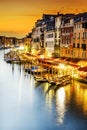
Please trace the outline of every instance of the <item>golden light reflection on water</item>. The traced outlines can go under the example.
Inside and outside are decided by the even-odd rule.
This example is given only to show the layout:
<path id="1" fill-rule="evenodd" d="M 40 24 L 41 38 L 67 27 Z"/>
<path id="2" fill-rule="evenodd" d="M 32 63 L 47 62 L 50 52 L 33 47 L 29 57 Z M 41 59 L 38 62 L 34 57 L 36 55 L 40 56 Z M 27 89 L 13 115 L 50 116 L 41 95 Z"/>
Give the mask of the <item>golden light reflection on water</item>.
<path id="1" fill-rule="evenodd" d="M 75 85 L 74 90 L 76 103 L 79 105 L 82 103 L 83 99 L 83 87 L 81 90 L 80 84 L 76 84 L 78 85 Z"/>
<path id="2" fill-rule="evenodd" d="M 75 100 L 77 105 L 82 108 L 84 115 L 87 115 L 87 89 L 86 84 L 83 84 L 77 83 L 75 87 L 74 86 L 75 98 L 76 96 Z"/>
<path id="3" fill-rule="evenodd" d="M 46 93 L 49 87 L 49 84 L 47 83 L 45 84 L 44 85 L 44 95 Z"/>
<path id="4" fill-rule="evenodd" d="M 45 101 L 46 101 L 46 105 L 49 108 L 49 110 L 51 110 L 53 102 L 52 102 L 52 100 L 54 96 L 54 90 L 50 90 L 50 91 L 47 90 L 49 89 L 49 84 L 47 83 L 44 85 L 44 94 L 46 94 L 45 97 L 47 99 Z M 47 91 L 48 91 L 48 92 Z"/>
<path id="5" fill-rule="evenodd" d="M 46 104 L 48 105 L 49 109 L 50 110 L 51 110 L 53 102 L 52 101 L 52 100 L 54 96 L 54 91 L 52 90 L 50 90 L 49 93 L 46 94 Z"/>
<path id="6" fill-rule="evenodd" d="M 84 92 L 83 97 L 83 106 L 84 114 L 87 115 L 87 88 Z"/>
<path id="7" fill-rule="evenodd" d="M 56 94 L 56 107 L 58 115 L 58 120 L 57 118 L 58 122 L 58 123 L 62 124 L 64 119 L 65 112 L 66 112 L 65 102 L 65 98 L 66 94 L 65 96 L 65 91 L 63 87 L 59 89 Z"/>
<path id="8" fill-rule="evenodd" d="M 51 111 L 52 113 L 53 102 L 55 105 L 55 110 L 57 113 L 57 120 L 58 124 L 62 124 L 63 123 L 66 111 L 68 111 L 68 109 L 71 109 L 70 104 L 72 104 L 74 101 L 74 107 L 76 107 L 76 109 L 79 113 L 80 115 L 80 112 L 87 116 L 87 89 L 86 84 L 82 84 L 76 81 L 73 81 L 72 84 L 62 87 L 61 87 L 56 91 L 53 90 L 55 89 L 52 89 L 47 92 L 47 91 L 49 87 L 48 83 L 44 85 L 44 93 L 46 93 L 45 102 L 47 107 L 50 113 Z"/>
<path id="9" fill-rule="evenodd" d="M 66 103 L 69 103 L 71 98 L 73 89 L 72 90 L 72 85 L 68 85 L 64 87 L 65 92 L 66 96 Z"/>

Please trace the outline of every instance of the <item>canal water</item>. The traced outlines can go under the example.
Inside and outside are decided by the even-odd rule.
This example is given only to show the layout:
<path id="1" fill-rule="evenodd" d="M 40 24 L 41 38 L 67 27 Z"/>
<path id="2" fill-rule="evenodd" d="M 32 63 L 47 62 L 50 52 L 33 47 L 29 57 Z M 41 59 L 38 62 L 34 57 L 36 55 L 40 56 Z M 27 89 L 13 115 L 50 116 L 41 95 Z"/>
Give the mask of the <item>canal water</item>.
<path id="1" fill-rule="evenodd" d="M 55 91 L 53 89 L 51 90 L 47 89 L 49 88 L 49 84 L 47 83 L 36 83 L 32 75 L 25 73 L 23 69 L 23 66 L 8 64 L 3 60 L 3 56 L 5 52 L 3 50 L 1 51 L 0 52 L 0 130 L 87 130 L 87 85 L 80 83 L 76 81 L 72 81 L 72 84 L 62 87 L 62 86 Z"/>

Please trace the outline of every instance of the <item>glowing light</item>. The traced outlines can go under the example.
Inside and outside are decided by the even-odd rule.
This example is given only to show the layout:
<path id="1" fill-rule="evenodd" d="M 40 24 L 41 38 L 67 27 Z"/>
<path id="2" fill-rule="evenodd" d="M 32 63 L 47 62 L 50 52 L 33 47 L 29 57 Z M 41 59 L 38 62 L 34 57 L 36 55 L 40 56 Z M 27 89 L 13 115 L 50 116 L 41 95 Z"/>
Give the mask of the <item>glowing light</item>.
<path id="1" fill-rule="evenodd" d="M 43 59 L 44 57 L 44 55 L 40 55 L 40 58 Z"/>
<path id="2" fill-rule="evenodd" d="M 65 65 L 61 63 L 60 63 L 58 67 L 58 68 L 63 69 L 65 68 Z"/>
<path id="3" fill-rule="evenodd" d="M 49 52 L 47 56 L 49 58 L 53 57 L 51 56 L 53 55 Z"/>
<path id="4" fill-rule="evenodd" d="M 49 87 L 49 84 L 47 82 L 46 85 L 44 87 L 44 92 L 46 95 L 46 103 L 47 109 L 51 112 L 52 108 L 51 110 L 52 106 L 52 100 L 54 95 L 54 91 L 52 90 L 51 89 L 48 93 L 47 91 Z M 47 92 L 47 93 L 46 94 L 46 92 Z M 48 108 L 49 108 L 50 109 L 48 109 Z"/>
<path id="5" fill-rule="evenodd" d="M 24 46 L 20 46 L 19 49 L 20 50 L 24 50 Z"/>
<path id="6" fill-rule="evenodd" d="M 36 49 L 32 48 L 32 49 L 31 53 L 34 54 L 36 54 Z"/>
<path id="7" fill-rule="evenodd" d="M 45 57 L 47 58 L 51 58 L 52 57 L 52 53 L 50 52 L 46 49 L 45 52 Z"/>

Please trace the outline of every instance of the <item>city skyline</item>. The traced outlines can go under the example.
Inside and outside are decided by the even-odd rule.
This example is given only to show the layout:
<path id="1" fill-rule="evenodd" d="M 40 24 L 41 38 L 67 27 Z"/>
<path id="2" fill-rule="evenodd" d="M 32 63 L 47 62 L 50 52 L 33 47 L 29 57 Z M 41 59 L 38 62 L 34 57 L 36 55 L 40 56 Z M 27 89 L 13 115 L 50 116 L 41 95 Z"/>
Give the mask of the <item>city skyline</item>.
<path id="1" fill-rule="evenodd" d="M 43 13 L 56 14 L 58 13 L 56 12 L 67 13 L 76 13 L 83 12 L 87 11 L 86 8 L 86 4 L 87 4 L 86 0 L 84 0 L 84 2 L 80 0 L 78 1 L 73 0 L 72 5 L 71 7 L 71 1 L 69 0 L 51 0 L 42 0 L 44 1 L 38 0 L 34 0 L 30 1 L 26 0 L 19 1 L 3 0 L 4 1 L 0 1 L 0 31 L 0 35 L 11 36 L 15 36 L 19 38 L 23 37 L 29 32 L 30 32 L 34 25 L 37 19 L 40 19 Z M 50 3 L 50 7 L 49 5 Z"/>

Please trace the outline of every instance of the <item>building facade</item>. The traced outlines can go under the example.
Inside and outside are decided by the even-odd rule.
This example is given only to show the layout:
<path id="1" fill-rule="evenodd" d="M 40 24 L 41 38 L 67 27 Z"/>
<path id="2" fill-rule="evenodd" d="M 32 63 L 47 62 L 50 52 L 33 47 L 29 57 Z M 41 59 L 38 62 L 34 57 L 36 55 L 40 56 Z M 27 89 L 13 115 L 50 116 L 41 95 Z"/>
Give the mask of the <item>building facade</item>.
<path id="1" fill-rule="evenodd" d="M 45 32 L 45 37 L 43 38 L 45 38 L 44 42 L 46 51 L 49 55 L 50 52 L 50 54 L 54 53 L 55 39 L 55 30 L 50 30 Z"/>
<path id="2" fill-rule="evenodd" d="M 49 30 L 50 31 L 53 27 L 54 29 L 55 23 L 55 19 L 56 15 L 48 14 L 43 14 L 42 19 L 38 20 L 37 21 L 35 24 L 35 26 L 32 30 L 32 45 L 34 46 L 31 46 L 37 50 L 42 49 L 40 48 L 45 48 L 46 44 L 45 38 L 46 32 L 47 34 Z"/>
<path id="3" fill-rule="evenodd" d="M 55 56 L 57 57 L 60 57 L 60 38 L 61 32 L 60 28 L 62 20 L 62 14 L 57 13 L 59 14 L 58 15 L 55 19 L 55 50 L 54 48 L 55 52 Z"/>
<path id="4" fill-rule="evenodd" d="M 87 57 L 87 18 L 81 17 L 80 17 L 79 21 L 76 21 L 74 25 L 74 30 L 73 45 L 73 57 L 75 58 L 86 59 Z"/>
<path id="5" fill-rule="evenodd" d="M 86 59 L 87 57 L 87 11 L 86 13 L 74 14 L 60 14 L 58 13 L 57 15 L 47 14 L 43 14 L 42 19 L 36 21 L 35 26 L 32 30 L 32 49 L 40 50 L 42 48 L 47 51 L 51 53 L 51 54 L 54 53 L 56 57 L 66 57 L 75 58 Z"/>
<path id="6" fill-rule="evenodd" d="M 61 42 L 60 47 L 60 56 L 63 57 L 72 57 L 72 52 L 73 48 L 72 50 L 73 42 L 73 31 L 74 23 L 73 19 L 65 19 L 65 21 L 62 21 L 61 27 L 60 28 L 61 32 L 60 41 Z"/>

